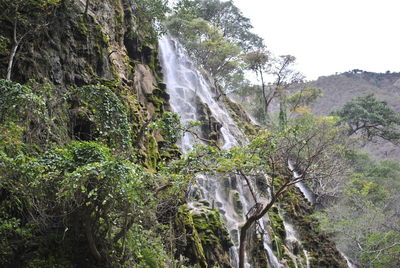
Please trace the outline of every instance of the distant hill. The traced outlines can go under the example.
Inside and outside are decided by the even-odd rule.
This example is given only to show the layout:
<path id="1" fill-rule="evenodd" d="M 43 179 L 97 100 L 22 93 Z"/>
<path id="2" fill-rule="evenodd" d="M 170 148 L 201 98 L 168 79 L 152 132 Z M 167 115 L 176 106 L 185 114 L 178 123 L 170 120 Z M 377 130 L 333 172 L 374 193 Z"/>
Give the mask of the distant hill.
<path id="1" fill-rule="evenodd" d="M 359 70 L 351 71 L 335 75 L 319 77 L 316 81 L 309 82 L 311 86 L 322 89 L 323 96 L 318 99 L 313 107 L 313 112 L 320 115 L 326 115 L 335 110 L 339 109 L 348 101 L 359 96 L 370 93 L 374 93 L 376 97 L 385 101 L 396 110 L 400 112 L 400 73 L 379 73 L 367 72 Z M 369 146 L 365 149 L 372 152 L 376 156 L 380 158 L 395 158 L 400 160 L 400 147 L 387 142 L 381 142 Z"/>

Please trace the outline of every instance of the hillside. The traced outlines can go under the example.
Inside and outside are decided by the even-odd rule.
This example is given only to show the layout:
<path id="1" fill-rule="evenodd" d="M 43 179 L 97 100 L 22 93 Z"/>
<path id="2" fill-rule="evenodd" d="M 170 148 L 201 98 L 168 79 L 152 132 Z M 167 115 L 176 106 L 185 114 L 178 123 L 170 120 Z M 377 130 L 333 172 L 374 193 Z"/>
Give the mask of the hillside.
<path id="1" fill-rule="evenodd" d="M 311 86 L 319 88 L 323 90 L 323 96 L 317 100 L 313 108 L 314 113 L 323 115 L 328 114 L 332 111 L 341 107 L 349 100 L 362 95 L 370 93 L 374 94 L 379 98 L 386 101 L 399 112 L 400 110 L 400 73 L 387 73 L 357 72 L 353 71 L 340 74 L 328 76 L 323 76 L 314 81 L 310 82 Z"/>
<path id="2" fill-rule="evenodd" d="M 354 70 L 354 71 L 328 76 L 323 76 L 314 81 L 309 82 L 311 86 L 322 89 L 323 96 L 317 99 L 313 107 L 313 113 L 321 115 L 326 115 L 335 110 L 339 109 L 348 101 L 359 96 L 372 93 L 379 99 L 384 100 L 397 111 L 400 111 L 400 73 L 377 73 Z M 400 148 L 386 141 L 377 141 L 373 144 L 368 144 L 365 149 L 379 158 L 388 159 L 400 159 Z"/>

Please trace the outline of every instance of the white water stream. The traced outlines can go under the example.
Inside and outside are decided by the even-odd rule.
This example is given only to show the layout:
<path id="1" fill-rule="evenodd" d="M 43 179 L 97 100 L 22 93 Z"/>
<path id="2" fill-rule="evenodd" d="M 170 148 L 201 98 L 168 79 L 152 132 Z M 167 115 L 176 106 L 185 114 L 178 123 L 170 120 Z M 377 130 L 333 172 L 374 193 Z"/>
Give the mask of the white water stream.
<path id="1" fill-rule="evenodd" d="M 239 144 L 244 140 L 244 136 L 225 108 L 224 105 L 217 101 L 218 95 L 201 73 L 197 70 L 179 43 L 167 36 L 160 38 L 159 44 L 161 52 L 161 58 L 167 90 L 170 96 L 170 102 L 172 110 L 180 115 L 182 124 L 187 124 L 191 121 L 195 121 L 199 120 L 199 111 L 202 105 L 207 105 L 211 111 L 212 115 L 222 126 L 220 130 L 222 135 L 223 143 L 222 149 L 227 149 Z M 201 199 L 206 199 L 211 204 L 216 204 L 227 226 L 234 244 L 230 251 L 231 259 L 231 266 L 238 267 L 239 226 L 245 221 L 244 215 L 254 204 L 248 188 L 239 177 L 235 176 L 224 177 L 206 176 L 203 175 L 198 177 L 197 181 L 198 185 L 192 189 L 193 195 Z M 179 145 L 184 153 L 189 152 L 195 144 L 202 143 L 191 134 L 186 133 L 181 140 Z M 269 241 L 265 239 L 264 247 L 269 257 L 271 268 L 278 268 L 282 267 L 270 247 Z M 251 267 L 247 262 L 246 266 Z M 191 207 L 195 210 L 195 205 Z"/>
<path id="2" fill-rule="evenodd" d="M 306 199 L 312 204 L 316 203 L 315 202 L 315 198 L 313 193 L 306 184 L 302 181 L 298 182 L 295 185 L 303 194 Z M 295 169 L 290 160 L 288 163 L 288 164 L 289 169 L 293 172 L 293 176 L 295 180 L 301 176 Z"/>

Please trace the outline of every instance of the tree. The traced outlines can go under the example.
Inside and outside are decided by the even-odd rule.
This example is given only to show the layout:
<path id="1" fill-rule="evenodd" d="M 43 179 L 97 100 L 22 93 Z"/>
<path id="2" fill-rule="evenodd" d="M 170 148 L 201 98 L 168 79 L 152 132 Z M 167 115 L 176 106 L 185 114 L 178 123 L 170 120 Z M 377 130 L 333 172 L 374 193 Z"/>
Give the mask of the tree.
<path id="1" fill-rule="evenodd" d="M 175 32 L 178 36 L 182 37 L 182 41 L 187 50 L 189 55 L 215 78 L 220 80 L 232 73 L 239 65 L 238 59 L 239 61 L 240 48 L 237 46 L 229 42 L 224 38 L 220 29 L 212 25 L 208 22 L 200 18 L 196 18 L 187 23 L 179 32 Z"/>
<path id="2" fill-rule="evenodd" d="M 252 26 L 249 18 L 244 17 L 240 9 L 235 6 L 232 1 L 208 0 L 181 0 L 176 5 L 174 14 L 171 18 L 179 18 L 182 24 L 196 18 L 201 18 L 208 22 L 215 27 L 219 28 L 222 32 L 222 36 L 228 41 L 240 47 L 245 52 L 263 47 L 263 39 L 255 34 L 251 32 Z"/>
<path id="3" fill-rule="evenodd" d="M 369 94 L 354 99 L 346 103 L 343 108 L 334 113 L 342 118 L 342 122 L 346 124 L 348 128 L 348 135 L 360 134 L 371 142 L 374 138 L 378 137 L 396 144 L 398 144 L 400 140 L 400 114 L 387 105 L 387 102 L 376 99 L 373 94 Z"/>
<path id="4" fill-rule="evenodd" d="M 188 161 L 185 168 L 190 170 L 205 173 L 213 172 L 234 174 L 242 177 L 251 193 L 254 205 L 247 213 L 246 220 L 240 229 L 239 254 L 239 268 L 244 267 L 245 251 L 249 229 L 269 211 L 285 191 L 294 184 L 306 180 L 330 179 L 341 174 L 340 161 L 343 148 L 342 139 L 339 134 L 341 130 L 336 125 L 336 121 L 331 117 L 316 117 L 308 114 L 291 120 L 285 131 L 279 130 L 272 132 L 260 131 L 257 135 L 248 145 L 241 147 L 234 147 L 227 151 L 207 146 L 199 147 L 187 157 Z M 270 196 L 267 202 L 260 198 L 257 188 L 253 187 L 254 183 L 261 174 L 269 175 L 267 189 Z M 292 175 L 294 170 L 298 172 L 296 176 Z"/>
<path id="5" fill-rule="evenodd" d="M 339 130 L 331 118 L 316 117 L 309 115 L 294 119 L 284 132 L 277 132 L 275 137 L 267 137 L 256 138 L 250 146 L 256 151 L 257 158 L 258 163 L 266 163 L 266 166 L 261 165 L 261 172 L 267 172 L 271 177 L 269 185 L 271 196 L 269 200 L 266 204 L 261 204 L 256 212 L 249 216 L 240 231 L 239 266 L 240 268 L 244 267 L 244 255 L 249 228 L 269 211 L 278 199 L 289 187 L 301 181 L 332 178 L 340 174 L 340 161 L 332 161 L 333 158 L 340 160 L 341 137 L 338 134 Z M 282 170 L 286 167 L 287 174 L 282 174 Z M 298 174 L 292 175 L 293 171 L 291 165 Z"/>
<path id="6" fill-rule="evenodd" d="M 260 77 L 261 83 L 261 87 L 263 99 L 264 117 L 266 117 L 268 112 L 268 105 L 269 105 L 267 96 L 266 87 L 264 76 L 264 72 L 268 71 L 269 67 L 267 64 L 269 60 L 269 52 L 265 50 L 256 50 L 258 51 L 251 52 L 244 55 L 244 62 L 247 64 L 247 68 L 255 72 L 258 77 Z"/>
<path id="7" fill-rule="evenodd" d="M 0 7 L 3 11 L 3 15 L 0 19 L 1 21 L 10 27 L 10 34 L 11 46 L 7 70 L 6 79 L 10 80 L 11 78 L 12 68 L 17 51 L 21 44 L 28 36 L 33 34 L 48 24 L 48 18 L 53 10 L 60 2 L 60 0 L 0 0 Z"/>
<path id="8" fill-rule="evenodd" d="M 264 47 L 262 38 L 251 32 L 252 26 L 249 18 L 245 18 L 239 8 L 234 5 L 232 0 L 223 2 L 218 0 L 208 0 L 198 1 L 199 3 L 199 17 L 200 17 L 208 21 L 213 25 L 223 30 L 223 36 L 229 41 L 241 47 L 244 52 Z"/>
<path id="9" fill-rule="evenodd" d="M 340 249 L 355 262 L 363 267 L 396 267 L 399 265 L 400 247 L 400 229 L 398 212 L 399 194 L 390 195 L 387 190 L 379 184 L 371 181 L 367 178 L 356 174 L 346 185 L 342 194 L 336 203 L 327 209 L 320 215 L 323 229 L 335 235 L 337 243 Z"/>
<path id="10" fill-rule="evenodd" d="M 162 22 L 166 19 L 166 13 L 170 10 L 168 6 L 168 0 L 129 0 L 129 2 L 133 8 L 134 13 L 136 21 L 138 26 L 138 30 L 144 34 L 148 34 L 147 32 L 153 33 L 155 28 L 156 33 L 161 33 L 165 30 L 164 26 Z"/>
<path id="11" fill-rule="evenodd" d="M 333 234 L 338 247 L 354 262 L 363 267 L 395 267 L 399 266 L 400 246 L 399 242 L 400 236 L 399 205 L 400 199 L 399 193 L 400 183 L 398 179 L 400 175 L 400 163 L 395 161 L 378 161 L 370 157 L 365 153 L 361 153 L 355 150 L 347 150 L 345 157 L 347 166 L 349 167 L 341 190 L 338 194 L 338 198 L 320 213 L 316 214 L 321 220 L 323 229 Z"/>
<path id="12" fill-rule="evenodd" d="M 198 63 L 205 69 L 210 72 L 219 83 L 227 87 L 231 85 L 232 77 L 242 72 L 242 61 L 241 54 L 248 51 L 262 48 L 264 47 L 262 38 L 250 32 L 252 26 L 249 19 L 243 16 L 240 10 L 230 1 L 223 2 L 218 0 L 181 0 L 175 5 L 174 12 L 168 19 L 167 27 L 172 34 L 179 39 L 188 52 L 192 59 Z"/>
<path id="13" fill-rule="evenodd" d="M 279 113 L 280 123 L 282 126 L 286 125 L 287 117 L 287 109 L 286 105 L 288 93 L 287 91 L 290 84 L 301 82 L 303 78 L 300 72 L 295 71 L 292 67 L 295 61 L 295 57 L 290 55 L 284 55 L 274 58 L 275 57 L 270 57 L 268 52 L 264 50 L 259 50 L 248 53 L 244 56 L 244 60 L 247 65 L 247 68 L 256 72 L 257 76 L 260 77 L 264 109 L 264 115 L 266 122 L 270 121 L 269 112 L 269 108 L 273 100 L 277 98 L 279 99 Z M 269 75 L 272 77 L 272 82 L 267 85 L 265 83 L 265 77 Z"/>
<path id="14" fill-rule="evenodd" d="M 322 94 L 322 90 L 318 88 L 310 87 L 306 85 L 306 86 L 303 87 L 298 91 L 289 96 L 288 96 L 287 100 L 288 110 L 291 114 L 295 113 L 299 114 L 308 113 L 310 112 L 309 106 L 315 102 L 317 98 L 321 96 Z"/>

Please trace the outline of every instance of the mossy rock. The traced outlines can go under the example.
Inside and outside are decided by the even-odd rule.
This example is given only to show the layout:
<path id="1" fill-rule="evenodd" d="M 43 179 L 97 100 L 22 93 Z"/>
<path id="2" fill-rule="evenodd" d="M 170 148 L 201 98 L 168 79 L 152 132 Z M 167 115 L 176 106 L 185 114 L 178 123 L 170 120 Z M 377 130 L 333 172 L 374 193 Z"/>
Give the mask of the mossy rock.
<path id="1" fill-rule="evenodd" d="M 181 206 L 179 210 L 178 221 L 178 227 L 184 225 L 186 232 L 188 232 L 192 235 L 186 236 L 187 242 L 187 247 L 182 251 L 192 264 L 197 264 L 203 267 L 211 267 L 216 266 L 221 267 L 231 267 L 229 255 L 228 253 L 233 244 L 230 239 L 229 233 L 220 217 L 218 210 L 209 207 L 205 205 L 205 202 L 195 202 L 191 209 L 186 205 Z"/>
<path id="2" fill-rule="evenodd" d="M 318 220 L 310 217 L 314 210 L 312 206 L 307 202 L 298 188 L 292 187 L 286 192 L 284 194 L 281 199 L 280 205 L 285 217 L 289 218 L 298 231 L 299 238 L 304 248 L 309 254 L 309 259 L 311 267 L 347 267 L 347 264 L 345 260 L 337 249 L 335 244 L 332 239 L 325 233 L 320 230 Z"/>
<path id="3" fill-rule="evenodd" d="M 176 227 L 175 227 L 180 235 L 181 239 L 177 240 L 177 245 L 176 246 L 179 252 L 180 252 L 186 257 L 187 257 L 192 265 L 197 265 L 201 267 L 207 267 L 207 262 L 205 257 L 203 248 L 201 240 L 196 228 L 188 205 L 182 205 L 178 210 L 178 214 L 175 223 Z"/>

